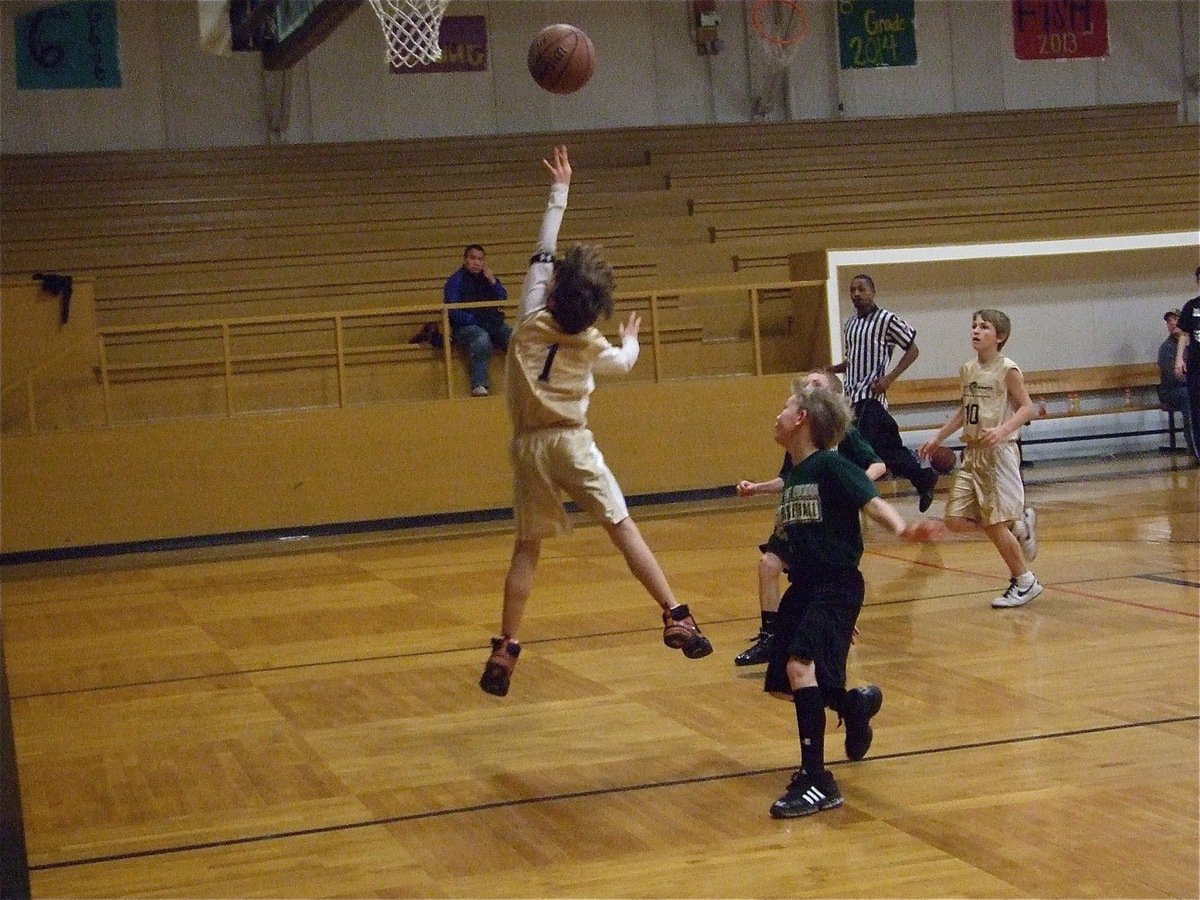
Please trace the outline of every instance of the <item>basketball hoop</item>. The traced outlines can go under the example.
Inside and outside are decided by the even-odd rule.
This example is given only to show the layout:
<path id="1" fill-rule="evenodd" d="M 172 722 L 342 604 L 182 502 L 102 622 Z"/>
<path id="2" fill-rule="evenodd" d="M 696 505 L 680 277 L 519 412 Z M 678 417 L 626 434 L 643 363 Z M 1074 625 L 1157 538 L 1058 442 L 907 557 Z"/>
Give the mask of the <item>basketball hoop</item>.
<path id="1" fill-rule="evenodd" d="M 449 0 L 368 0 L 381 23 L 388 47 L 388 59 L 393 67 L 412 67 L 420 64 L 436 62 L 442 57 L 439 39 L 440 24 Z"/>
<path id="2" fill-rule="evenodd" d="M 779 68 L 784 68 L 797 55 L 802 39 L 808 34 L 809 26 L 807 16 L 801 3 L 796 0 L 756 0 L 751 11 L 751 23 L 762 40 L 764 50 L 768 58 Z"/>

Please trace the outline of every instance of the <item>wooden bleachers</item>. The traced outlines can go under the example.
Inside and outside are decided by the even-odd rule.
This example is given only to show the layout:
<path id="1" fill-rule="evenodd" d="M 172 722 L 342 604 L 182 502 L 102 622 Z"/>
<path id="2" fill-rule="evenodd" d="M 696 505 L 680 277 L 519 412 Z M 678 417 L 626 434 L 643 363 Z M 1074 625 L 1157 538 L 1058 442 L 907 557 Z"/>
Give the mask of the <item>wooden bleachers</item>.
<path id="1" fill-rule="evenodd" d="M 855 119 L 705 126 L 700 134 L 663 129 L 645 137 L 651 164 L 661 165 L 674 154 L 711 157 L 751 156 L 763 150 L 829 148 L 847 149 L 864 146 L 885 147 L 906 140 L 923 142 L 959 136 L 972 144 L 1015 135 L 1038 137 L 1059 134 L 1099 134 L 1137 129 L 1159 129 L 1175 127 L 1180 122 L 1177 104 L 1172 102 L 1061 109 L 995 111 L 922 116 L 900 119 Z"/>
<path id="2" fill-rule="evenodd" d="M 986 160 L 941 170 L 928 164 L 910 161 L 873 167 L 843 166 L 800 171 L 780 169 L 767 173 L 761 171 L 727 173 L 724 178 L 716 175 L 681 192 L 687 196 L 687 208 L 691 215 L 759 207 L 765 204 L 805 202 L 836 196 L 850 200 L 881 195 L 918 195 L 958 190 L 1027 190 L 1037 187 L 1084 190 L 1116 180 L 1134 181 L 1196 176 L 1196 148 L 1183 146 L 1169 150 L 1159 149 L 1135 153 L 1099 154 L 1079 154 L 1066 169 L 1057 157 L 1000 161 Z"/>
<path id="3" fill-rule="evenodd" d="M 707 182 L 703 172 L 718 180 L 743 173 L 843 169 L 869 170 L 898 163 L 913 163 L 929 166 L 1016 161 L 1020 159 L 1058 159 L 1067 169 L 1075 154 L 1136 152 L 1157 149 L 1178 149 L 1188 144 L 1188 135 L 1194 133 L 1194 126 L 1174 125 L 1167 127 L 1135 128 L 1084 133 L 1074 132 L 1022 135 L 1010 135 L 999 132 L 988 138 L 962 136 L 949 129 L 936 136 L 908 138 L 902 135 L 890 140 L 845 145 L 782 141 L 776 144 L 736 153 L 708 147 L 681 147 L 658 154 L 656 168 L 665 170 L 672 188 Z"/>
<path id="4" fill-rule="evenodd" d="M 97 316 L 103 324 L 180 321 L 189 319 L 264 315 L 283 306 L 295 312 L 354 310 L 369 306 L 392 306 L 427 302 L 440 295 L 447 276 L 444 264 L 434 273 L 426 260 L 414 265 L 400 258 L 367 259 L 360 256 L 274 263 L 258 260 L 223 265 L 218 268 L 177 267 L 172 271 L 148 271 L 111 276 L 97 282 Z M 616 250 L 608 255 L 619 280 L 625 285 L 654 284 L 657 275 L 653 259 L 641 258 L 635 250 Z M 516 293 L 524 276 L 524 268 L 509 269 L 497 263 L 495 272 Z"/>
<path id="5" fill-rule="evenodd" d="M 94 277 L 98 323 L 110 327 L 264 318 L 244 363 L 272 367 L 271 316 L 427 306 L 439 302 L 441 287 L 468 242 L 482 242 L 511 293 L 520 285 L 545 195 L 545 174 L 533 161 L 558 139 L 569 143 L 578 172 L 562 240 L 601 243 L 616 266 L 619 290 L 683 289 L 787 279 L 790 254 L 824 247 L 1085 236 L 1116 231 L 1193 228 L 1198 214 L 1197 128 L 1179 125 L 1174 104 L 960 114 L 897 120 L 861 120 L 627 129 L 565 136 L 513 135 L 476 143 L 448 139 L 195 151 L 0 157 L 5 213 L 0 225 L 3 272 L 9 278 L 51 269 Z M 683 303 L 661 332 L 666 343 L 745 340 L 742 315 L 717 314 L 713 305 Z M 144 381 L 162 368 L 155 360 L 119 362 Z"/>
<path id="6" fill-rule="evenodd" d="M 943 221 L 954 224 L 1011 219 L 1027 222 L 1039 219 L 1056 221 L 1081 218 L 1113 209 L 1144 210 L 1191 215 L 1194 224 L 1197 205 L 1195 190 L 1200 181 L 1194 177 L 1172 177 L 1143 182 L 1132 180 L 1065 193 L 1049 198 L 1035 191 L 992 191 L 983 196 L 972 190 L 949 191 L 933 196 L 882 196 L 854 201 L 854 216 L 868 223 L 903 223 L 909 226 L 923 226 Z M 827 199 L 824 203 L 782 204 L 760 209 L 751 220 L 739 212 L 712 213 L 706 216 L 710 241 L 763 237 L 841 226 L 847 215 L 847 205 Z"/>

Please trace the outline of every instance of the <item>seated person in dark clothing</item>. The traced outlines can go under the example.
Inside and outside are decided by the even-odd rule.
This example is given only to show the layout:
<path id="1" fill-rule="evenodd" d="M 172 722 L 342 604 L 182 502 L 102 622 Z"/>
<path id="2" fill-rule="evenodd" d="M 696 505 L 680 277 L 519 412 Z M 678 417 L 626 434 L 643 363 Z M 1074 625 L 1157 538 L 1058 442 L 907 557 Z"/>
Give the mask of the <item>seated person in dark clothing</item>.
<path id="1" fill-rule="evenodd" d="M 505 322 L 503 310 L 497 309 L 474 308 L 449 311 L 452 342 L 467 348 L 472 396 L 488 396 L 490 387 L 489 374 L 489 361 L 494 350 L 506 351 L 512 330 Z M 465 247 L 462 266 L 446 281 L 444 289 L 444 302 L 450 304 L 507 299 L 507 291 L 487 265 L 485 249 L 476 243 Z"/>

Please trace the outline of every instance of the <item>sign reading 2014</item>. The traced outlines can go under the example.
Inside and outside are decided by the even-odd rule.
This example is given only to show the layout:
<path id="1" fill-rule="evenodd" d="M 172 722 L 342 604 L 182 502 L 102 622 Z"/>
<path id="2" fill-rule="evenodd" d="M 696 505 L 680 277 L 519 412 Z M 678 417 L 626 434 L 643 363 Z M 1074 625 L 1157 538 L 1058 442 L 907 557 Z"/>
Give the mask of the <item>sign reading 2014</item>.
<path id="1" fill-rule="evenodd" d="M 892 66 L 916 65 L 917 59 L 915 32 L 915 0 L 838 0 L 838 22 L 840 65 L 842 69 L 859 69 Z"/>

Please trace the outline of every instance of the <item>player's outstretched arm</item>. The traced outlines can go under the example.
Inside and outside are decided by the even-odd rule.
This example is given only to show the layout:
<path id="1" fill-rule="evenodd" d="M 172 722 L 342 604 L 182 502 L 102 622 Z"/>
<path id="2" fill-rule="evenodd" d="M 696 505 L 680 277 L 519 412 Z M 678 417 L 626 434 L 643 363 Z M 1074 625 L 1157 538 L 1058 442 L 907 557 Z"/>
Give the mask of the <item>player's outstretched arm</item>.
<path id="1" fill-rule="evenodd" d="M 781 493 L 783 488 L 783 478 L 778 477 L 766 482 L 755 482 L 748 480 L 741 480 L 735 486 L 738 496 L 754 496 L 759 494 L 772 493 Z"/>
<path id="2" fill-rule="evenodd" d="M 543 158 L 542 163 L 550 171 L 553 180 L 548 204 L 543 216 L 537 247 L 524 282 L 517 318 L 522 319 L 544 308 L 546 295 L 552 275 L 558 234 L 567 205 L 570 179 L 572 172 L 565 146 L 557 146 L 553 154 L 553 162 Z"/>
<path id="3" fill-rule="evenodd" d="M 941 520 L 923 519 L 909 524 L 892 505 L 880 497 L 874 497 L 862 509 L 872 520 L 889 529 L 897 536 L 909 541 L 918 542 L 942 540 L 949 534 L 948 530 Z"/>

